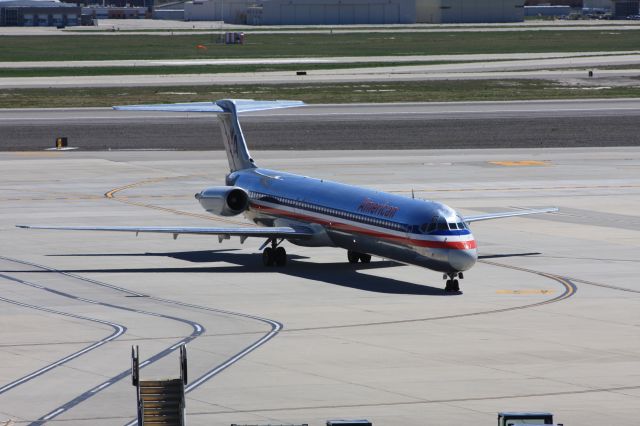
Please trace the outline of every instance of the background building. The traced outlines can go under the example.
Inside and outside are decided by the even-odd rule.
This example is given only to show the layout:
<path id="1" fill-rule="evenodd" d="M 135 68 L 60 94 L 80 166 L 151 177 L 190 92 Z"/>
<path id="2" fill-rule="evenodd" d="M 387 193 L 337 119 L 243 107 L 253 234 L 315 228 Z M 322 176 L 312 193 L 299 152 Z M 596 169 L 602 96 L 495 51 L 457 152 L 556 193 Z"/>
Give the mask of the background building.
<path id="1" fill-rule="evenodd" d="M 572 8 L 567 5 L 537 5 L 533 6 L 524 6 L 524 12 L 525 16 L 532 17 L 540 16 L 547 17 L 563 17 L 567 16 L 572 12 Z"/>
<path id="2" fill-rule="evenodd" d="M 361 24 L 400 24 L 423 23 L 467 23 L 516 22 L 524 21 L 523 0 L 260 0 L 194 0 L 185 4 L 185 20 L 223 20 L 229 23 L 257 25 L 328 25 Z"/>
<path id="3" fill-rule="evenodd" d="M 62 3 L 56 1 L 32 0 L 18 0 L 14 1 L 4 1 L 0 2 L 0 26 L 74 26 L 79 24 L 81 12 L 80 7 L 72 4 Z"/>
<path id="4" fill-rule="evenodd" d="M 421 23 L 489 23 L 512 22 L 520 22 L 524 20 L 524 0 L 416 0 L 416 22 Z"/>
<path id="5" fill-rule="evenodd" d="M 415 0 L 282 0 L 267 0 L 262 3 L 263 11 L 261 24 L 270 25 L 278 24 L 291 25 L 301 24 L 306 25 L 318 24 L 327 25 L 354 24 L 404 24 L 416 22 Z"/>
<path id="6" fill-rule="evenodd" d="M 611 13 L 615 19 L 623 19 L 631 15 L 638 15 L 640 8 L 640 0 L 584 0 L 583 5 L 583 10 L 588 11 L 599 10 L 605 10 Z"/>
<path id="7" fill-rule="evenodd" d="M 246 19 L 247 9 L 253 4 L 246 0 L 194 0 L 184 4 L 184 19 L 187 21 L 223 21 L 227 23 L 242 24 L 246 23 Z"/>

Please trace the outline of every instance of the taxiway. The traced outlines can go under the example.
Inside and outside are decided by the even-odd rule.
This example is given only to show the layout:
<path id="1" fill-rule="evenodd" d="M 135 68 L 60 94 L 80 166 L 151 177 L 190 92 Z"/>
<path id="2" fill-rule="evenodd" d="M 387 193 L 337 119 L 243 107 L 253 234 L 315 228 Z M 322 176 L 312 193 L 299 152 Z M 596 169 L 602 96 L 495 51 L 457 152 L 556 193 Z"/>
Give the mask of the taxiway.
<path id="1" fill-rule="evenodd" d="M 365 417 L 377 425 L 493 424 L 500 410 L 544 410 L 554 412 L 557 423 L 636 425 L 640 395 L 640 342 L 637 338 L 640 315 L 639 259 L 640 151 L 637 147 L 564 149 L 359 151 L 254 151 L 254 157 L 261 166 L 289 171 L 441 200 L 467 214 L 521 207 L 559 206 L 560 213 L 477 223 L 473 227 L 482 259 L 462 282 L 463 295 L 445 294 L 439 273 L 376 259 L 369 265 L 352 267 L 341 249 L 287 247 L 292 259 L 286 268 L 264 270 L 258 254 L 259 240 L 218 242 L 214 237 L 182 236 L 175 241 L 167 236 L 18 230 L 14 224 L 206 225 L 242 222 L 241 218 L 218 219 L 201 211 L 192 194 L 207 186 L 221 184 L 227 167 L 224 152 L 17 152 L 0 154 L 0 268 L 2 341 L 0 345 L 0 422 L 12 419 L 18 424 L 40 424 L 49 420 L 71 425 L 125 425 L 135 417 L 135 395 L 128 376 L 130 345 L 141 345 L 143 377 L 172 376 L 179 372 L 175 345 L 188 341 L 191 383 L 198 383 L 187 395 L 188 425 L 279 423 L 323 424 L 328 418 Z M 235 361 L 222 371 L 215 371 L 229 360 Z"/>

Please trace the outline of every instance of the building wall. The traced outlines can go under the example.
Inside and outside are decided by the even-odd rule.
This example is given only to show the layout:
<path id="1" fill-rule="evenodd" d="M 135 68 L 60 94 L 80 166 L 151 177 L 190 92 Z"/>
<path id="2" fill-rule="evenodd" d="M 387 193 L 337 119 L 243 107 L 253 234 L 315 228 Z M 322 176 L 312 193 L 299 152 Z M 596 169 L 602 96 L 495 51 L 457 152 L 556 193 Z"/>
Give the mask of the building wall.
<path id="1" fill-rule="evenodd" d="M 0 2 L 0 26 L 74 26 L 79 24 L 80 18 L 80 7 L 13 7 L 9 6 L 3 7 Z"/>
<path id="2" fill-rule="evenodd" d="M 247 0 L 194 0 L 196 1 L 184 3 L 184 19 L 187 21 L 223 21 L 228 23 L 245 24 L 246 11 L 250 4 Z"/>
<path id="3" fill-rule="evenodd" d="M 637 0 L 614 0 L 614 4 L 613 13 L 615 18 L 621 19 L 626 17 L 630 15 L 638 15 L 640 8 L 639 9 L 640 2 Z"/>
<path id="4" fill-rule="evenodd" d="M 383 24 L 414 23 L 416 18 L 415 0 L 270 0 L 262 2 L 262 12 L 261 23 L 265 25 L 329 25 L 352 24 Z"/>
<path id="5" fill-rule="evenodd" d="M 544 16 L 548 17 L 561 16 L 566 16 L 570 14 L 572 10 L 570 6 L 546 6 L 541 5 L 537 6 L 525 6 L 524 10 L 525 16 Z"/>
<path id="6" fill-rule="evenodd" d="M 583 10 L 602 9 L 607 10 L 613 13 L 614 17 L 617 19 L 623 19 L 629 15 L 637 15 L 640 10 L 640 0 L 584 0 Z"/>
<path id="7" fill-rule="evenodd" d="M 353 24 L 390 24 L 425 23 L 456 23 L 519 22 L 524 21 L 524 0 L 264 0 L 260 2 L 245 0 L 195 0 L 184 5 L 184 20 L 205 20 L 218 21 L 223 20 L 227 23 L 269 25 L 330 25 Z"/>
<path id="8" fill-rule="evenodd" d="M 592 9 L 605 9 L 612 10 L 613 6 L 613 4 L 612 0 L 584 0 L 583 3 L 583 8 Z"/>
<path id="9" fill-rule="evenodd" d="M 142 6 L 136 7 L 114 7 L 92 6 L 82 7 L 82 15 L 88 15 L 95 19 L 142 19 L 147 17 L 148 12 L 147 8 Z"/>
<path id="10" fill-rule="evenodd" d="M 520 22 L 524 20 L 524 0 L 416 0 L 417 22 L 422 23 L 480 23 L 503 22 Z M 436 20 L 438 15 L 436 9 L 440 9 L 439 20 Z"/>
<path id="11" fill-rule="evenodd" d="M 440 23 L 442 20 L 442 15 L 441 0 L 416 0 L 416 19 L 418 23 Z"/>

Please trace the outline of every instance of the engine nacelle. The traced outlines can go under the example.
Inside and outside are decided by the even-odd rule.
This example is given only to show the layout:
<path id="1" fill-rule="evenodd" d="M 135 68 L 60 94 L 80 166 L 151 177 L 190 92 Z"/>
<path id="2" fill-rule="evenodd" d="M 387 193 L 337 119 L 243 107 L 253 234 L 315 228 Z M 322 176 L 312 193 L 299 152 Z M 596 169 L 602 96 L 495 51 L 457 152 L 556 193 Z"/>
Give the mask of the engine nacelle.
<path id="1" fill-rule="evenodd" d="M 210 187 L 196 194 L 195 197 L 206 211 L 219 216 L 234 216 L 246 211 L 249 205 L 249 197 L 246 191 L 242 188 L 236 187 L 222 186 L 224 187 Z"/>

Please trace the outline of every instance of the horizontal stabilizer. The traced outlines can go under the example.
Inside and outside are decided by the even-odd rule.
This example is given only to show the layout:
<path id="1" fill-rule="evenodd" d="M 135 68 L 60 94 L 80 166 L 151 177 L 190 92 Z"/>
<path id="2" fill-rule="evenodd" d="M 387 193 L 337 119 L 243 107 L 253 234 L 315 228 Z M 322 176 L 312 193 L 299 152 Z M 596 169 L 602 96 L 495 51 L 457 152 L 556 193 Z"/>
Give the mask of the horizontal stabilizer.
<path id="1" fill-rule="evenodd" d="M 467 223 L 478 221 L 494 219 L 535 214 L 548 213 L 557 212 L 559 208 L 552 207 L 554 208 L 532 209 L 527 209 L 505 212 L 483 214 L 481 215 L 466 216 L 462 219 Z"/>
<path id="2" fill-rule="evenodd" d="M 186 103 L 164 104 L 136 105 L 120 106 L 114 106 L 113 109 L 127 111 L 156 111 L 179 112 L 197 112 L 224 113 L 229 111 L 221 107 L 217 102 L 200 102 Z M 303 101 L 278 100 L 274 101 L 265 101 L 246 99 L 231 100 L 235 105 L 237 113 L 276 109 L 295 107 L 299 107 L 305 105 Z"/>

